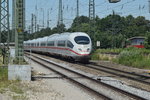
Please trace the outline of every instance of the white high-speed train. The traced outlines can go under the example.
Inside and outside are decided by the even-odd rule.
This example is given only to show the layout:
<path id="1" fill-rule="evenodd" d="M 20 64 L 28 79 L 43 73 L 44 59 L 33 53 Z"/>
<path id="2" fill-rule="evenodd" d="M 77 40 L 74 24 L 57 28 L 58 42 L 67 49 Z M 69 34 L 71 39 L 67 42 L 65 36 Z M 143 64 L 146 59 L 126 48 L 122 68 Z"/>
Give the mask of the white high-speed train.
<path id="1" fill-rule="evenodd" d="M 68 58 L 73 59 L 76 61 L 88 61 L 90 58 L 90 54 L 92 50 L 92 43 L 90 38 L 86 33 L 80 32 L 76 32 L 72 33 L 66 33 L 58 34 L 54 34 L 50 36 L 45 37 L 32 40 L 24 41 L 24 49 L 27 51 L 31 51 L 36 52 L 45 53 L 53 55 L 57 55 Z"/>

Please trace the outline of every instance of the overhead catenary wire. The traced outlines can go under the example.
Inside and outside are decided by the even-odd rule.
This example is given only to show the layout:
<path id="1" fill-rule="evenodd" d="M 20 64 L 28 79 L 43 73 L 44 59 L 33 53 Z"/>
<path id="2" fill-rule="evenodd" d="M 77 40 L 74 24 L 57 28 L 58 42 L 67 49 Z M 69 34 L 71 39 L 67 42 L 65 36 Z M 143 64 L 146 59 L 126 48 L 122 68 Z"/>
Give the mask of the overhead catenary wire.
<path id="1" fill-rule="evenodd" d="M 147 6 L 144 2 L 144 4 L 140 4 L 136 3 L 140 1 L 136 0 L 121 0 L 122 2 L 115 4 L 111 4 L 107 1 L 109 0 L 105 0 L 99 1 L 100 0 L 95 0 L 96 4 L 95 2 L 96 10 L 96 15 L 101 16 L 108 16 L 106 15 L 112 14 L 112 10 L 114 10 L 116 12 L 120 11 L 119 12 L 120 15 L 123 16 L 130 14 L 137 16 L 138 15 L 142 15 L 147 16 L 142 13 L 146 12 Z M 69 22 L 73 22 L 73 21 L 76 16 L 76 0 L 64 0 L 66 1 L 62 0 L 66 3 L 63 3 L 64 19 L 63 17 L 64 23 L 64 24 L 68 23 L 66 19 L 71 19 L 73 20 Z M 58 6 L 58 0 L 54 0 L 50 1 L 49 0 L 43 1 L 45 3 L 41 3 L 41 0 L 36 0 L 39 2 L 37 3 L 38 7 L 43 6 L 47 9 L 46 7 L 47 5 L 49 9 L 52 9 L 50 14 L 51 18 L 51 21 L 50 26 L 53 27 L 54 27 L 54 23 L 56 23 L 58 15 L 57 16 Z M 79 0 L 80 2 L 79 1 L 80 11 L 80 15 L 88 16 L 88 0 Z M 148 4 L 148 0 L 142 0 L 145 2 L 146 1 Z M 130 8 L 128 11 L 127 7 Z M 108 8 L 106 7 L 107 5 L 108 7 Z M 39 21 L 39 19 L 36 20 Z M 45 19 L 47 19 L 46 17 Z M 29 24 L 29 21 L 28 22 Z M 68 28 L 68 25 L 67 26 Z"/>

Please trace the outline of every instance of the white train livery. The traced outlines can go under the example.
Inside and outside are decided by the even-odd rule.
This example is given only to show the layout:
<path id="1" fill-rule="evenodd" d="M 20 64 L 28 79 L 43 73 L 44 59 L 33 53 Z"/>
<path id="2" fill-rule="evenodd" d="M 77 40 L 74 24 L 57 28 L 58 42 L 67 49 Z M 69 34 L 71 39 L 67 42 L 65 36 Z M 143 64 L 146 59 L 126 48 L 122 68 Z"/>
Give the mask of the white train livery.
<path id="1" fill-rule="evenodd" d="M 90 58 L 90 54 L 92 50 L 92 45 L 90 37 L 85 33 L 81 32 L 76 32 L 72 33 L 66 33 L 58 34 L 54 34 L 50 36 L 45 37 L 32 40 L 24 41 L 24 49 L 27 51 L 31 51 L 36 52 L 45 53 L 53 55 L 58 55 L 64 57 L 71 58 L 69 59 L 74 59 L 76 61 L 88 61 Z"/>

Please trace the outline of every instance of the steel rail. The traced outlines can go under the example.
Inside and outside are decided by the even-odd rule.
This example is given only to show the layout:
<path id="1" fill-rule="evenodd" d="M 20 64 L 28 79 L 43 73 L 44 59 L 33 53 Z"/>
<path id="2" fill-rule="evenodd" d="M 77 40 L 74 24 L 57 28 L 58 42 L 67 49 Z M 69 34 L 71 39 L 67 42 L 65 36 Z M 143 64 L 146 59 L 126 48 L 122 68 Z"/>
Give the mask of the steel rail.
<path id="1" fill-rule="evenodd" d="M 108 67 L 103 65 L 99 65 L 95 63 L 92 63 L 92 65 L 100 66 L 101 67 L 113 70 L 118 71 L 124 73 L 133 75 L 138 76 L 145 79 L 150 79 L 150 76 L 138 74 L 133 72 L 129 72 L 117 69 Z"/>
<path id="2" fill-rule="evenodd" d="M 150 78 L 149 76 L 141 75 L 134 73 L 132 73 L 120 70 L 107 67 L 102 65 L 92 64 L 90 65 L 83 65 L 86 67 L 100 71 L 101 71 L 112 74 L 118 76 L 126 78 L 132 80 L 142 83 L 149 85 L 150 85 L 150 82 L 146 81 L 145 81 L 142 79 L 137 78 L 129 76 L 128 76 L 121 74 L 116 73 L 118 71 L 119 72 L 131 75 L 138 77 L 143 78 L 145 79 Z M 116 72 L 112 72 L 107 70 L 107 69 L 111 70 L 116 71 Z M 79 64 L 82 65 L 84 64 Z M 95 66 L 97 67 L 92 67 Z"/>
<path id="3" fill-rule="evenodd" d="M 96 94 L 98 96 L 102 98 L 100 99 L 108 100 L 112 100 L 112 98 L 110 98 L 101 93 L 100 93 L 97 91 L 89 87 L 88 87 L 85 85 L 77 81 L 73 80 L 74 79 L 67 76 L 62 73 L 61 73 L 58 71 L 49 67 L 49 66 L 44 65 L 46 64 L 41 63 L 38 61 L 30 57 L 27 58 L 29 58 L 36 62 L 37 63 L 50 70 L 55 72 L 60 75 L 64 78 L 68 79 L 73 82 L 79 85 L 83 88 L 87 89 L 88 90 L 92 93 Z M 57 66 L 59 65 L 57 65 L 53 63 L 49 63 L 54 65 Z M 60 67 L 61 66 L 59 66 L 59 67 Z"/>
<path id="4" fill-rule="evenodd" d="M 66 68 L 62 66 L 55 63 L 53 63 L 46 59 L 40 57 L 34 56 L 36 55 L 31 55 L 41 60 L 56 66 L 59 67 L 60 67 L 71 72 L 76 74 L 81 75 L 81 76 L 93 81 L 94 82 L 98 83 L 106 87 L 111 88 L 111 89 L 123 94 L 130 97 L 135 99 L 138 100 L 146 100 L 146 99 L 142 97 L 128 92 L 121 89 L 115 87 L 107 84 L 99 81 L 88 76 L 84 75 L 80 73 Z M 57 71 L 48 67 L 49 66 L 45 66 L 44 64 L 41 64 L 42 65 L 49 69 L 54 71 L 63 76 L 69 79 L 69 80 L 76 81 L 72 79 L 67 76 L 64 75 L 64 74 Z M 112 98 L 109 98 L 106 96 L 102 94 L 101 94 L 98 92 L 94 90 L 91 91 L 96 92 L 94 93 L 98 94 L 105 98 L 110 99 Z M 88 88 L 91 89 L 91 88 L 84 86 L 83 85 L 83 83 L 82 86 Z M 39 63 L 38 61 L 36 62 L 40 64 L 40 62 Z M 81 84 L 81 83 L 77 83 L 80 84 Z"/>

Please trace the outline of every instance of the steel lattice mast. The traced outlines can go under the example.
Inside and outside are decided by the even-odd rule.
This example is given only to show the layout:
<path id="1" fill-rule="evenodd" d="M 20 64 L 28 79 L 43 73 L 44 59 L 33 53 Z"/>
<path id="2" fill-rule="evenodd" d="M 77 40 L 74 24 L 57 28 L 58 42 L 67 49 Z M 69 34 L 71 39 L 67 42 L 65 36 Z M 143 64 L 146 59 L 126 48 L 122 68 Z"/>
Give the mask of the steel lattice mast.
<path id="1" fill-rule="evenodd" d="M 10 34 L 9 29 L 9 0 L 0 0 L 0 44 L 1 42 L 0 46 L 3 57 L 3 63 L 5 66 L 8 62 L 8 59 L 9 55 L 7 54 L 9 50 L 9 32 Z"/>
<path id="2" fill-rule="evenodd" d="M 63 23 L 63 11 L 62 4 L 62 0 L 59 0 L 59 6 L 58 19 L 58 24 L 56 25 L 62 25 Z"/>
<path id="3" fill-rule="evenodd" d="M 150 12 L 150 0 L 148 0 L 149 4 L 149 14 Z"/>
<path id="4" fill-rule="evenodd" d="M 19 65 L 22 61 L 23 63 L 24 56 L 23 43 L 24 37 L 23 39 L 23 34 L 25 26 L 25 0 L 13 0 L 14 4 L 14 10 L 13 8 L 14 12 L 13 16 L 14 14 L 15 26 L 15 55 L 17 59 L 17 60 L 19 63 Z"/>
<path id="5" fill-rule="evenodd" d="M 89 0 L 89 17 L 92 22 L 95 18 L 95 0 Z"/>
<path id="6" fill-rule="evenodd" d="M 95 41 L 93 41 L 94 39 L 95 27 L 94 28 L 95 24 L 95 0 L 89 0 L 89 17 L 90 21 L 89 22 L 90 26 L 89 30 L 89 34 L 93 42 Z"/>
<path id="7" fill-rule="evenodd" d="M 76 17 L 79 17 L 79 0 L 77 0 L 77 12 Z"/>

